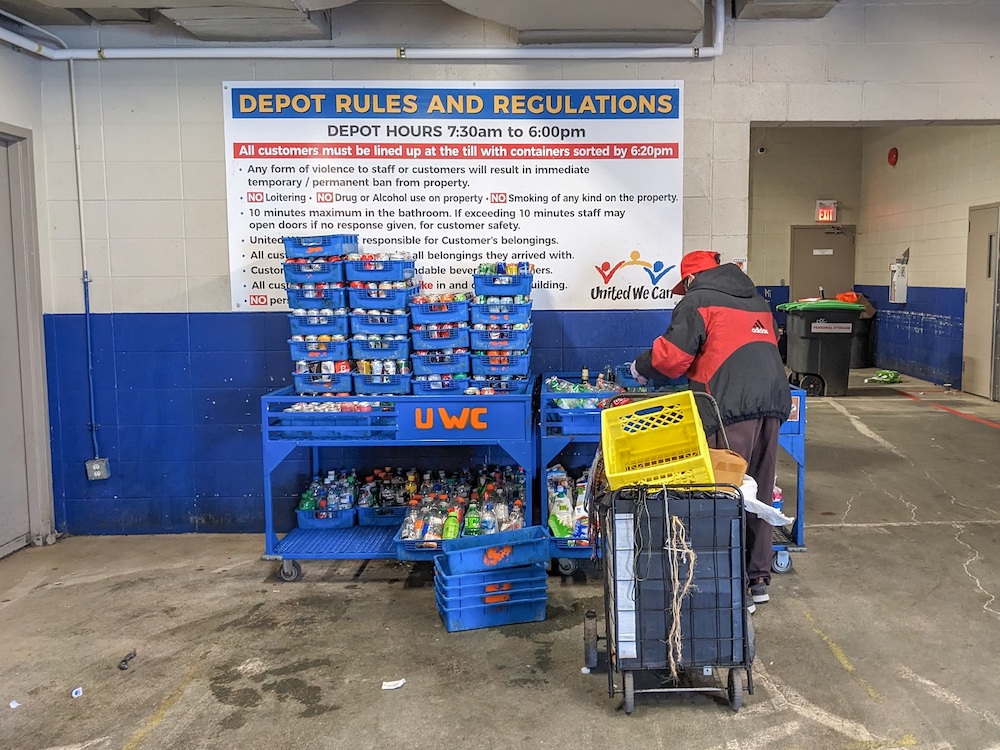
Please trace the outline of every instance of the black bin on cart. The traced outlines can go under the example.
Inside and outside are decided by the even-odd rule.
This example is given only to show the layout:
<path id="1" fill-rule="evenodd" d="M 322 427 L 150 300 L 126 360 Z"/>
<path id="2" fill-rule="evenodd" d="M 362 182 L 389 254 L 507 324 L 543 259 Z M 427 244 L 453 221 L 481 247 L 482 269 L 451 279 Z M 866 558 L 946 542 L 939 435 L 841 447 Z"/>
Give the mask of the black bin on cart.
<path id="1" fill-rule="evenodd" d="M 855 329 L 858 323 L 863 306 L 844 303 L 836 307 L 827 302 L 822 302 L 814 308 L 807 303 L 794 303 L 787 308 L 787 364 L 792 373 L 790 381 L 802 388 L 810 396 L 842 396 L 848 394 L 848 383 Z"/>

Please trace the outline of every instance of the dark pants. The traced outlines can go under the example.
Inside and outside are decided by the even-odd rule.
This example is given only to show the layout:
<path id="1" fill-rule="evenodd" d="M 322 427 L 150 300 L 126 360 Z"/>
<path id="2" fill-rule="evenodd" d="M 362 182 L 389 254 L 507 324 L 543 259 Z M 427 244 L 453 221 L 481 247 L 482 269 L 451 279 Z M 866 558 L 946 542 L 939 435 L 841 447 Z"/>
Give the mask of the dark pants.
<path id="1" fill-rule="evenodd" d="M 738 422 L 727 426 L 725 432 L 732 450 L 742 456 L 748 463 L 747 473 L 756 481 L 758 488 L 758 500 L 771 504 L 775 478 L 778 437 L 781 421 L 776 418 L 759 418 Z M 773 537 L 773 526 L 754 514 L 746 513 L 747 572 L 749 580 L 754 583 L 760 577 L 770 584 Z M 716 432 L 708 441 L 711 448 L 724 448 L 725 444 L 720 433 Z"/>

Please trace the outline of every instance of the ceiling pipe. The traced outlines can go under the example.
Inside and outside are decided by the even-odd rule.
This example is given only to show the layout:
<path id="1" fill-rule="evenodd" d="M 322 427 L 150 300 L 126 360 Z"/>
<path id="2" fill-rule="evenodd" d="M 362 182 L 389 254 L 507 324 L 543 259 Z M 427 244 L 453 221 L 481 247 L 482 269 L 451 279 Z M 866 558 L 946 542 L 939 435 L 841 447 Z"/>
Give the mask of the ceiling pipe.
<path id="1" fill-rule="evenodd" d="M 723 52 L 726 0 L 714 0 L 714 35 L 712 47 L 566 47 L 554 46 L 499 48 L 318 47 L 245 47 L 233 46 L 67 49 L 53 49 L 0 26 L 0 40 L 49 60 L 198 59 L 397 59 L 429 61 L 437 60 L 506 61 L 581 59 L 585 60 L 678 59 L 695 59 L 720 57 Z"/>

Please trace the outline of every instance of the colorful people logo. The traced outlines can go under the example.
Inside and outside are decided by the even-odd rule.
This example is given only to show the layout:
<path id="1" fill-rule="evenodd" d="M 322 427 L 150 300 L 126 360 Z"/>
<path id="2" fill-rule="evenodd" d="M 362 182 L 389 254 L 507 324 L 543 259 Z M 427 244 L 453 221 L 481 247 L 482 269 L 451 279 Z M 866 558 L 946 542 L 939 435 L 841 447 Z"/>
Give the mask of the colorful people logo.
<path id="1" fill-rule="evenodd" d="M 603 280 L 605 285 L 609 284 L 614 276 L 621 268 L 631 266 L 640 266 L 650 278 L 651 282 L 655 287 L 676 265 L 666 266 L 663 261 L 657 260 L 652 263 L 641 259 L 640 251 L 633 250 L 628 261 L 619 261 L 613 265 L 608 261 L 603 262 L 595 268 Z"/>

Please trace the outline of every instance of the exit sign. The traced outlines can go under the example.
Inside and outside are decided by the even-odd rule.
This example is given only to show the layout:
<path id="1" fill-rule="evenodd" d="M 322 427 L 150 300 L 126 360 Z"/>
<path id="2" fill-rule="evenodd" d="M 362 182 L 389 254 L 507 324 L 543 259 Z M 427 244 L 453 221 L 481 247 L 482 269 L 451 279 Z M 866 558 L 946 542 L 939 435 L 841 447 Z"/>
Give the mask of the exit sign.
<path id="1" fill-rule="evenodd" d="M 827 200 L 816 200 L 816 216 L 815 221 L 818 223 L 832 223 L 837 221 L 837 201 Z"/>

